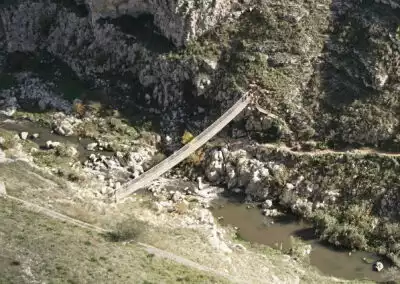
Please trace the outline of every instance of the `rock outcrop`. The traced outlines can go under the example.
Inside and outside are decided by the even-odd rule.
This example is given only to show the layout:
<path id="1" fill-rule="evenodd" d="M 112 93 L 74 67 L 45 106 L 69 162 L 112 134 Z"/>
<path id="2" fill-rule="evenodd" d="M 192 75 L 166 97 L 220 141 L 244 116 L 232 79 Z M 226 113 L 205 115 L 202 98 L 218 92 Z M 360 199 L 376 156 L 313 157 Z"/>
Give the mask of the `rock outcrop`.
<path id="1" fill-rule="evenodd" d="M 31 109 L 36 107 L 39 111 L 44 111 L 49 109 L 62 111 L 67 113 L 71 112 L 71 103 L 60 96 L 60 94 L 54 91 L 54 84 L 42 80 L 32 75 L 31 73 L 23 72 L 14 76 L 15 81 L 17 82 L 18 86 L 4 89 L 0 89 L 0 113 L 10 116 L 18 109 L 25 105 L 26 106 Z"/>
<path id="2" fill-rule="evenodd" d="M 183 45 L 192 39 L 196 38 L 215 26 L 222 21 L 234 17 L 238 17 L 243 9 L 243 5 L 238 3 L 241 1 L 231 0 L 218 0 L 214 1 L 208 0 L 203 1 L 185 0 L 166 0 L 168 1 L 154 0 L 149 1 L 141 0 L 119 0 L 115 1 L 107 0 L 85 0 L 91 13 L 92 22 L 96 22 L 99 18 L 110 17 L 115 18 L 122 15 L 126 15 L 137 16 L 143 14 L 151 14 L 154 18 L 154 22 L 164 36 L 170 39 L 178 46 Z"/>
<path id="3" fill-rule="evenodd" d="M 0 8 L 1 21 L 0 34 L 7 53 L 45 51 L 66 63 L 81 79 L 89 81 L 99 88 L 129 95 L 138 103 L 162 113 L 166 128 L 171 129 L 194 114 L 188 108 L 188 101 L 207 108 L 210 101 L 223 108 L 231 105 L 240 92 L 238 86 L 246 89 L 249 81 L 256 80 L 266 92 L 259 95 L 259 104 L 274 115 L 267 117 L 254 111 L 246 113 L 245 130 L 255 137 L 270 140 L 326 140 L 330 142 L 396 148 L 399 125 L 398 101 L 394 99 L 400 92 L 398 76 L 400 52 L 398 1 L 377 1 L 373 2 L 273 0 L 246 10 L 252 3 L 239 4 L 233 0 L 203 1 L 116 1 L 102 0 L 78 1 L 74 4 L 48 0 L 36 1 L 19 1 Z M 181 46 L 178 50 L 165 42 L 165 37 Z M 143 22 L 137 18 L 147 13 L 153 20 Z M 189 39 L 196 39 L 191 45 L 183 46 Z M 118 21 L 127 16 L 131 21 Z M 146 33 L 152 34 L 147 38 L 141 37 Z M 148 28 L 154 23 L 158 28 Z"/>
<path id="4" fill-rule="evenodd" d="M 262 208 L 268 207 L 272 202 L 280 205 L 294 213 L 313 220 L 322 238 L 334 244 L 359 249 L 369 249 L 373 248 L 387 254 L 396 261 L 400 254 L 400 250 L 390 245 L 394 242 L 398 242 L 398 238 L 393 236 L 393 232 L 397 230 L 400 207 L 399 185 L 400 181 L 397 173 L 399 169 L 399 157 L 372 153 L 363 153 L 306 152 L 296 153 L 286 148 L 267 147 L 259 145 L 254 147 L 245 145 L 246 150 L 229 150 L 225 148 L 221 150 L 211 150 L 205 163 L 205 173 L 208 180 L 216 184 L 227 186 L 232 193 L 244 192 L 247 196 L 247 200 L 263 201 Z M 263 214 L 274 215 L 273 209 L 264 209 Z"/>

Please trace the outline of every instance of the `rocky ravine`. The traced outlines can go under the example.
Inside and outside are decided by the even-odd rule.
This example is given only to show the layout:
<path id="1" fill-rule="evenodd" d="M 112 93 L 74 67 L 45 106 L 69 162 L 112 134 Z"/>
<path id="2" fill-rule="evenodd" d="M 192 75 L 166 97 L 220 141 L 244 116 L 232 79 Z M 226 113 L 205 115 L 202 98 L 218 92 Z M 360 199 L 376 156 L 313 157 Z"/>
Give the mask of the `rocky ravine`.
<path id="1" fill-rule="evenodd" d="M 210 1 L 203 1 L 199 2 L 186 0 L 176 1 L 127 1 L 123 0 L 117 1 L 101 0 L 103 1 L 93 0 L 85 1 L 89 9 L 93 23 L 103 17 L 111 17 L 115 18 L 122 15 L 128 15 L 137 16 L 143 14 L 151 14 L 154 18 L 154 24 L 159 28 L 163 35 L 170 39 L 178 46 L 185 44 L 190 40 L 198 37 L 221 22 L 233 17 L 238 17 L 243 9 L 243 1 L 226 0 Z"/>
<path id="2" fill-rule="evenodd" d="M 275 0 L 264 3 L 240 1 L 204 1 L 201 5 L 196 1 L 143 2 L 139 1 L 27 1 L 4 2 L 0 8 L 0 83 L 1 112 L 8 115 L 35 102 L 42 111 L 55 109 L 72 113 L 72 100 L 87 95 L 85 90 L 65 90 L 59 86 L 66 74 L 73 74 L 71 82 L 81 81 L 109 97 L 123 98 L 119 109 L 124 117 L 132 105 L 128 101 L 158 115 L 161 121 L 161 131 L 178 141 L 183 127 L 191 127 L 195 132 L 204 128 L 214 114 L 233 102 L 252 80 L 257 82 L 259 104 L 273 115 L 266 116 L 252 109 L 247 110 L 230 128 L 235 138 L 250 136 L 260 141 L 282 142 L 312 148 L 354 148 L 366 146 L 385 151 L 399 151 L 400 33 L 399 1 L 329 1 Z M 254 146 L 245 150 L 212 152 L 205 162 L 205 173 L 209 181 L 246 191 L 250 197 L 261 201 L 270 200 L 314 220 L 323 238 L 333 243 L 350 247 L 379 250 L 395 259 L 399 252 L 398 207 L 398 158 L 369 155 L 301 155 Z M 107 132 L 111 125 L 121 138 L 114 146 L 127 145 L 111 158 L 92 156 L 87 164 L 101 180 L 104 172 L 115 167 L 121 170 L 121 181 L 131 174 L 140 174 L 143 161 L 136 156 L 136 146 L 125 140 L 134 140 L 111 121 L 99 119 L 100 128 Z M 54 118 L 54 128 L 63 134 L 80 125 L 89 126 L 96 118 L 73 118 L 60 116 Z M 41 68 L 34 68 L 38 62 L 53 65 L 61 60 L 63 67 L 42 75 Z M 120 180 L 114 180 L 103 195 L 112 194 Z M 106 147 L 110 141 L 97 141 L 97 147 Z M 148 160 L 156 150 L 150 147 L 145 156 Z M 142 37 L 146 32 L 152 34 L 150 38 Z M 32 64 L 22 64 L 27 57 Z M 97 132 L 97 127 L 86 127 Z"/>
<path id="3" fill-rule="evenodd" d="M 60 2 L 47 0 L 43 1 L 19 1 L 3 5 L 0 11 L 1 20 L 0 33 L 6 54 L 0 66 L 13 64 L 9 54 L 45 51 L 66 63 L 79 77 L 102 89 L 107 88 L 112 95 L 123 94 L 158 114 L 161 110 L 164 127 L 171 130 L 188 121 L 197 122 L 193 128 L 203 128 L 207 121 L 187 119 L 197 112 L 197 106 L 203 106 L 208 111 L 214 110 L 213 105 L 229 106 L 237 97 L 240 88 L 245 89 L 250 80 L 256 80 L 265 93 L 260 96 L 260 105 L 277 116 L 268 118 L 252 113 L 247 114 L 246 130 L 259 139 L 296 141 L 319 140 L 332 146 L 365 145 L 397 150 L 398 120 L 398 103 L 396 99 L 399 92 L 399 18 L 397 1 L 368 1 L 349 3 L 345 1 L 327 1 L 276 0 L 265 3 L 225 1 L 203 2 L 199 5 L 194 1 L 161 2 L 119 1 L 70 1 Z M 289 126 L 289 138 L 282 125 Z M 196 102 L 194 108 L 187 102 Z M 176 44 L 168 43 L 168 37 Z M 146 38 L 143 34 L 152 35 Z"/>
<path id="4" fill-rule="evenodd" d="M 10 138 L 3 133 L 4 138 L 0 142 L 0 192 L 2 201 L 7 204 L 20 199 L 54 210 L 45 214 L 58 218 L 57 211 L 92 225 L 114 230 L 127 241 L 111 245 L 114 251 L 116 245 L 125 248 L 133 240 L 147 243 L 162 249 L 156 251 L 158 255 L 163 254 L 174 260 L 185 260 L 180 255 L 192 261 L 195 267 L 210 267 L 227 275 L 235 283 L 298 283 L 302 280 L 306 281 L 315 281 L 320 280 L 326 283 L 335 283 L 337 279 L 321 276 L 298 260 L 298 256 L 281 255 L 271 251 L 271 255 L 260 253 L 239 243 L 233 238 L 235 231 L 220 228 L 208 208 L 211 199 L 217 197 L 222 188 L 208 187 L 199 191 L 192 182 L 182 182 L 182 179 L 162 179 L 154 183 L 149 189 L 152 193 L 152 199 L 145 196 L 134 196 L 121 204 L 110 204 L 109 199 L 99 194 L 110 188 L 108 183 L 96 178 L 91 169 L 79 171 L 81 178 L 67 180 L 56 171 L 38 167 L 32 163 L 39 160 L 36 154 L 42 150 L 31 150 L 32 155 L 23 153 L 35 144 L 25 139 L 25 135 L 21 134 L 22 139 L 13 136 L 15 143 L 12 148 L 8 142 Z M 27 266 L 31 269 L 29 274 L 32 278 L 39 279 L 52 277 L 52 273 L 42 275 L 37 264 L 30 261 L 30 250 L 21 260 Z M 104 174 L 108 170 L 102 167 L 113 161 L 101 159 L 95 165 Z M 34 259 L 45 257 L 39 250 Z M 18 212 L 19 205 L 14 204 L 12 212 Z M 54 164 L 57 160 L 57 154 L 51 153 Z M 64 264 L 64 259 L 59 256 L 58 265 Z M 62 252 L 64 244 L 60 243 L 59 248 Z M 114 271 L 108 270 L 109 275 L 114 275 Z M 116 178 L 115 173 L 109 173 L 111 177 Z M 5 193 L 12 196 L 12 198 L 5 197 Z M 81 278 L 89 277 L 82 273 Z M 44 216 L 35 216 L 36 220 Z M 56 149 L 63 146 L 57 144 Z M 133 159 L 131 163 L 139 163 Z M 81 254 L 87 250 L 82 248 Z M 140 154 L 132 155 L 138 158 Z M 52 229 L 49 234 L 55 234 Z"/>

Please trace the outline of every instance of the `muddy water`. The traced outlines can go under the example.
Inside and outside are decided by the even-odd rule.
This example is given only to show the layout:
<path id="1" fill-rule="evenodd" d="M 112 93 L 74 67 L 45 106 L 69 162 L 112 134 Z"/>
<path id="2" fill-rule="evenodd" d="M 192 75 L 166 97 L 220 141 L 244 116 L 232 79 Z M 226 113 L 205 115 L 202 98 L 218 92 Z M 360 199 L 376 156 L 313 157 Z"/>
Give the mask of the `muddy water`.
<path id="1" fill-rule="evenodd" d="M 264 244 L 276 248 L 282 247 L 285 251 L 290 248 L 290 236 L 300 237 L 305 242 L 312 245 L 312 251 L 310 257 L 311 264 L 323 273 L 329 275 L 340 278 L 352 280 L 359 279 L 366 279 L 374 281 L 382 281 L 382 273 L 374 272 L 371 264 L 366 263 L 362 258 L 366 258 L 368 262 L 374 262 L 380 259 L 387 268 L 387 263 L 374 254 L 363 252 L 352 252 L 350 256 L 348 251 L 340 251 L 324 245 L 317 240 L 311 227 L 305 223 L 294 219 L 294 217 L 286 216 L 272 219 L 262 215 L 260 209 L 254 208 L 247 209 L 247 205 L 236 203 L 219 201 L 214 206 L 213 213 L 215 217 L 224 217 L 220 222 L 224 225 L 231 225 L 237 227 L 239 237 L 247 241 Z"/>
<path id="2" fill-rule="evenodd" d="M 89 151 L 85 148 L 89 143 L 96 142 L 92 139 L 88 138 L 81 138 L 81 139 L 76 136 L 63 136 L 52 133 L 50 129 L 39 125 L 39 124 L 29 121 L 18 121 L 7 119 L 3 117 L 0 117 L 0 128 L 11 131 L 14 131 L 18 133 L 23 132 L 28 132 L 29 134 L 28 139 L 36 143 L 41 147 L 44 147 L 47 141 L 59 142 L 63 144 L 67 144 L 74 145 L 78 151 L 80 160 L 83 161 L 89 156 L 93 153 L 99 153 L 103 155 L 108 156 L 112 154 L 110 152 L 102 151 Z M 35 133 L 39 134 L 39 138 L 32 139 L 31 135 Z"/>

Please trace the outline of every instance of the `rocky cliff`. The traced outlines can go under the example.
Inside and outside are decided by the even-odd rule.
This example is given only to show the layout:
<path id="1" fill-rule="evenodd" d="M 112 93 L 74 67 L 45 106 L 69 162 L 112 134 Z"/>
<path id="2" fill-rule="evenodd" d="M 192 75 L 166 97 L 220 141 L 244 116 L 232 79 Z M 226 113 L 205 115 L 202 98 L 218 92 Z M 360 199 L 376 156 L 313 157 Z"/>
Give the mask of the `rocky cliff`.
<path id="1" fill-rule="evenodd" d="M 397 28 L 400 24 L 397 1 L 366 1 L 350 3 L 346 1 L 270 1 L 266 3 L 237 3 L 233 1 L 170 1 L 159 3 L 155 1 L 44 1 L 20 1 L 3 5 L 0 12 L 2 25 L 0 35 L 4 34 L 7 53 L 45 51 L 66 63 L 82 80 L 90 81 L 102 89 L 105 85 L 119 93 L 126 93 L 138 103 L 169 111 L 164 114 L 165 121 L 187 120 L 187 101 L 195 99 L 196 104 L 211 109 L 207 102 L 216 101 L 224 107 L 232 103 L 239 91 L 238 87 L 245 88 L 250 81 L 256 80 L 264 92 L 259 97 L 260 105 L 275 115 L 273 119 L 252 111 L 247 113 L 246 130 L 256 137 L 269 140 L 283 139 L 294 141 L 318 140 L 333 146 L 352 144 L 396 149 L 399 130 L 398 111 L 399 79 L 399 36 Z"/>
<path id="2" fill-rule="evenodd" d="M 92 22 L 104 17 L 118 17 L 122 15 L 126 15 L 137 16 L 143 14 L 151 14 L 154 18 L 154 24 L 159 28 L 163 35 L 170 39 L 178 46 L 188 43 L 189 40 L 196 38 L 215 26 L 223 20 L 239 16 L 243 6 L 238 1 L 232 0 L 202 1 L 180 0 L 164 1 L 156 0 L 152 1 L 120 0 L 116 1 L 104 0 L 87 0 L 86 3 L 91 13 Z"/>
<path id="3" fill-rule="evenodd" d="M 26 93 L 12 84 L 24 82 L 42 82 L 47 88 L 29 88 L 30 98 L 41 101 L 42 94 L 54 94 L 67 97 L 71 101 L 93 91 L 96 97 L 118 98 L 116 106 L 127 117 L 131 107 L 136 112 L 137 108 L 158 114 L 162 131 L 169 134 L 190 127 L 197 133 L 235 100 L 252 83 L 256 83 L 259 108 L 250 107 L 229 128 L 232 138 L 250 137 L 261 142 L 282 142 L 296 150 L 341 149 L 343 154 L 296 155 L 291 152 L 276 153 L 272 151 L 260 152 L 254 148 L 249 153 L 214 153 L 205 166 L 208 179 L 212 182 L 245 189 L 247 195 L 260 200 L 271 198 L 278 200 L 288 208 L 317 220 L 326 239 L 359 248 L 378 247 L 399 254 L 399 249 L 372 243 L 378 232 L 386 232 L 382 238 L 400 240 L 391 233 L 398 217 L 398 156 L 350 155 L 343 150 L 369 146 L 372 153 L 400 151 L 400 1 L 290 0 L 252 1 L 174 1 L 20 0 L 2 2 L 0 12 L 0 89 L 1 107 L 9 111 L 11 102 L 21 105 Z M 355 221 L 342 216 L 344 212 L 358 216 Z M 71 86 L 89 86 L 85 92 Z M 48 108 L 64 108 L 54 104 L 46 104 Z M 359 212 L 367 211 L 367 222 Z M 363 235 L 356 234 L 355 228 L 362 229 Z M 321 207 L 327 215 L 317 215 Z M 357 241 L 349 240 L 348 235 L 354 235 Z M 391 225 L 383 230 L 387 219 Z M 179 141 L 180 135 L 170 135 Z"/>

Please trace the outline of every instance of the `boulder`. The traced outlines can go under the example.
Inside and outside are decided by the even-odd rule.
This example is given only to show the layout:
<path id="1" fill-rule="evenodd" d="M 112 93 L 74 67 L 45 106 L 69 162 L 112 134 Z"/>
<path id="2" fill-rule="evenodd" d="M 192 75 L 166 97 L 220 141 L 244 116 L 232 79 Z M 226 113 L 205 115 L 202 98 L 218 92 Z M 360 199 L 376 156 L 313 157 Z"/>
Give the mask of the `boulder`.
<path id="1" fill-rule="evenodd" d="M 180 201 L 183 197 L 182 193 L 179 191 L 177 191 L 173 193 L 171 199 L 172 201 L 176 203 L 176 202 Z"/>
<path id="2" fill-rule="evenodd" d="M 0 196 L 6 196 L 7 194 L 5 184 L 4 182 L 0 181 Z"/>
<path id="3" fill-rule="evenodd" d="M 265 209 L 270 209 L 273 205 L 273 204 L 272 200 L 269 199 L 265 200 L 262 204 L 262 208 Z"/>
<path id="4" fill-rule="evenodd" d="M 26 140 L 28 137 L 29 133 L 27 132 L 22 132 L 20 133 L 20 137 L 22 140 Z"/>
<path id="5" fill-rule="evenodd" d="M 87 150 L 90 151 L 94 151 L 95 149 L 98 145 L 98 143 L 92 142 L 94 143 L 89 143 L 86 147 Z"/>
<path id="6" fill-rule="evenodd" d="M 58 147 L 62 145 L 61 144 L 60 142 L 55 142 L 48 140 L 50 141 L 46 141 L 46 148 L 49 149 L 53 149 Z"/>
<path id="7" fill-rule="evenodd" d="M 378 261 L 373 265 L 374 270 L 376 270 L 378 272 L 382 271 L 384 268 L 384 266 L 382 262 Z"/>

